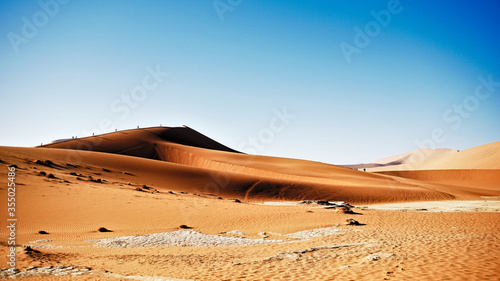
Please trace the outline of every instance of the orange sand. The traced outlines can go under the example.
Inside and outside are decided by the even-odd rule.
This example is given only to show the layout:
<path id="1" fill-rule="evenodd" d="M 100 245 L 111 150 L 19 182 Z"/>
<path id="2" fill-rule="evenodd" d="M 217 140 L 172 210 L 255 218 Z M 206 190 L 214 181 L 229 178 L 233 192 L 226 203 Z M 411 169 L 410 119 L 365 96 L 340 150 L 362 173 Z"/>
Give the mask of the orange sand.
<path id="1" fill-rule="evenodd" d="M 249 155 L 236 152 L 188 128 L 151 128 L 119 132 L 53 144 L 38 148 L 0 147 L 0 159 L 4 168 L 0 169 L 0 201 L 7 202 L 7 164 L 16 164 L 16 182 L 18 267 L 58 265 L 88 266 L 96 270 L 106 270 L 118 275 L 87 275 L 73 278 L 85 280 L 123 279 L 127 276 L 156 276 L 201 280 L 385 280 L 499 280 L 500 213 L 441 213 L 382 211 L 354 209 L 358 214 L 344 214 L 312 205 L 268 206 L 256 204 L 263 201 L 317 199 L 344 201 L 356 205 L 389 202 L 431 201 L 457 199 L 477 200 L 485 196 L 500 196 L 499 166 L 492 161 L 478 164 L 480 169 L 370 173 L 309 161 Z M 261 232 L 266 232 L 268 239 L 285 239 L 294 243 L 276 243 L 254 246 L 214 247 L 165 247 L 130 249 L 110 248 L 96 248 L 86 240 L 175 231 L 184 223 L 200 233 L 211 234 L 239 230 L 248 238 L 262 238 Z M 303 240 L 293 239 L 282 234 L 325 227 L 339 228 L 339 234 Z M 66 247 L 41 249 L 41 256 L 34 257 L 24 254 L 22 246 L 41 239 L 51 239 L 47 244 Z M 0 264 L 6 268 L 7 229 L 1 228 Z M 367 225 L 359 226 L 346 226 L 342 224 L 349 217 Z M 284 258 L 279 253 L 316 247 L 320 248 L 291 254 Z M 69 277 L 34 277 L 43 280 L 65 280 Z M 473 153 L 464 151 L 466 156 L 463 161 L 475 159 Z M 114 232 L 102 233 L 96 230 L 104 226 Z M 6 221 L 6 208 L 2 208 L 0 220 Z M 380 260 L 368 260 L 368 256 L 378 253 Z M 48 231 L 48 235 L 37 234 L 41 230 Z M 243 203 L 233 202 L 232 198 L 239 198 Z M 49 161 L 36 164 L 36 160 Z"/>

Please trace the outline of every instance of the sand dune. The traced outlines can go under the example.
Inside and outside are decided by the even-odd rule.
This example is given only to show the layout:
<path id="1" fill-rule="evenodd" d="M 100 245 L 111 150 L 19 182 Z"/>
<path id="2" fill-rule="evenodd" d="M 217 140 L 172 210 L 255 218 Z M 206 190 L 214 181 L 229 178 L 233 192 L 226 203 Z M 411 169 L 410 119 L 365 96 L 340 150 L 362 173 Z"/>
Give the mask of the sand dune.
<path id="1" fill-rule="evenodd" d="M 475 147 L 458 152 L 448 151 L 445 150 L 437 157 L 418 162 L 412 162 L 396 165 L 386 165 L 367 169 L 368 171 L 380 174 L 395 176 L 409 179 L 455 186 L 455 191 L 463 190 L 485 195 L 491 192 L 496 193 L 500 187 L 500 142 L 496 142 Z"/>
<path id="2" fill-rule="evenodd" d="M 409 152 L 389 157 L 378 159 L 372 163 L 387 165 L 392 165 L 405 164 L 426 161 L 442 157 L 448 155 L 452 154 L 457 153 L 457 150 L 444 148 L 433 149 L 423 148 L 419 148 L 419 149 Z"/>
<path id="3" fill-rule="evenodd" d="M 392 165 L 381 167 L 375 167 L 368 170 L 373 171 L 409 170 L 429 170 L 452 169 L 500 169 L 500 142 L 496 142 L 492 143 L 471 148 L 455 153 L 451 152 L 447 153 L 440 157 L 417 162 L 405 163 L 401 165 Z"/>
<path id="4" fill-rule="evenodd" d="M 457 150 L 444 148 L 433 149 L 423 148 L 419 148 L 419 149 L 409 152 L 379 159 L 371 163 L 360 164 L 342 165 L 342 166 L 351 168 L 356 169 L 372 168 L 376 168 L 388 166 L 395 166 L 404 164 L 408 164 L 418 162 L 426 161 L 439 158 L 445 156 L 453 154 L 458 152 Z"/>
<path id="5" fill-rule="evenodd" d="M 456 189 L 460 189 L 457 187 L 470 187 L 469 191 L 472 191 L 475 187 L 479 193 L 489 193 L 485 190 L 495 191 L 500 189 L 500 169 L 458 169 L 446 170 L 443 169 L 439 170 L 424 170 L 402 171 L 392 171 L 376 172 L 382 174 L 413 179 L 426 182 L 432 182 L 456 186 Z"/>
<path id="6" fill-rule="evenodd" d="M 306 170 L 310 162 L 264 157 L 257 157 L 255 162 L 244 166 L 241 159 L 228 159 L 229 163 L 209 160 L 196 161 L 198 166 L 100 152 L 47 148 L 14 148 L 2 147 L 0 156 L 7 154 L 23 160 L 21 164 L 29 163 L 31 172 L 36 172 L 34 168 L 44 168 L 32 164 L 37 160 L 49 160 L 60 168 L 52 170 L 56 177 L 67 178 L 70 172 L 86 175 L 89 169 L 99 173 L 97 177 L 110 182 L 126 182 L 133 181 L 137 184 L 151 185 L 160 190 L 204 194 L 213 194 L 219 196 L 261 201 L 278 200 L 300 200 L 309 199 L 360 202 L 390 202 L 412 200 L 417 201 L 434 199 L 438 200 L 456 198 L 451 188 L 441 190 L 438 185 L 409 180 L 403 182 L 398 178 L 390 176 L 359 172 L 344 168 L 311 162 L 310 171 Z M 276 165 L 280 163 L 282 172 L 269 170 L 265 165 Z M 292 166 L 299 167 L 304 170 L 293 173 Z M 98 172 L 102 168 L 114 171 L 114 173 Z M 236 158 L 243 156 L 253 158 L 253 156 L 236 154 Z"/>
<path id="7" fill-rule="evenodd" d="M 310 161 L 242 154 L 214 141 L 189 128 L 161 128 L 130 130 L 86 138 L 66 140 L 36 148 L 0 147 L 1 166 L 16 165 L 16 210 L 19 225 L 16 231 L 17 277 L 28 276 L 35 280 L 182 280 L 331 280 L 332 276 L 341 280 L 466 280 L 497 280 L 500 252 L 499 215 L 475 208 L 472 213 L 434 213 L 418 211 L 382 211 L 357 207 L 349 214 L 311 204 L 281 206 L 256 204 L 263 201 L 330 200 L 364 205 L 379 203 L 452 200 L 456 199 L 493 200 L 500 196 L 497 170 L 477 169 L 418 171 L 399 171 L 371 173 Z M 1 228 L 0 263 L 6 264 L 8 228 Z M 7 169 L 0 169 L 0 200 L 7 202 Z M 344 222 L 349 219 L 359 220 L 360 226 L 347 226 Z M 4 207 L 0 218 L 5 221 L 7 215 Z M 430 207 L 429 203 L 421 202 L 418 208 Z M 27 245 L 39 252 L 25 251 Z M 0 278 L 10 276 L 2 269 Z M 98 232 L 102 226 L 112 232 Z M 468 156 L 475 160 L 477 151 Z"/>
<path id="8" fill-rule="evenodd" d="M 301 160 L 259 156 L 239 153 L 216 142 L 187 127 L 179 128 L 157 127 L 122 131 L 99 136 L 71 140 L 46 145 L 41 148 L 48 152 L 57 149 L 66 149 L 70 151 L 60 153 L 92 159 L 93 163 L 120 170 L 126 169 L 138 172 L 161 189 L 214 194 L 224 196 L 232 196 L 247 200 L 292 200 L 315 199 L 341 200 L 352 202 L 385 202 L 453 199 L 476 196 L 477 191 L 473 190 L 469 193 L 465 190 L 458 192 L 448 186 L 440 186 L 436 184 L 407 179 L 403 181 L 397 177 L 361 172 L 346 168 L 322 163 Z M 167 177 L 171 183 L 166 188 L 164 183 Z M 123 155 L 135 157 L 129 158 L 116 158 Z M 146 158 L 138 162 L 137 157 Z"/>

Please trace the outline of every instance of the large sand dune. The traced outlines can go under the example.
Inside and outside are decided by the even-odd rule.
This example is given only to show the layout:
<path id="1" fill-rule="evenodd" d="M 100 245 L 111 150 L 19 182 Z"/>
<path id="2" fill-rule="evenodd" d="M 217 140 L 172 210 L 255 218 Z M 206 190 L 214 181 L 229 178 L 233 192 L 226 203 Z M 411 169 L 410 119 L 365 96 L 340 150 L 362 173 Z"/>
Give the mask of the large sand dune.
<path id="1" fill-rule="evenodd" d="M 403 171 L 369 173 L 317 162 L 242 154 L 216 142 L 189 128 L 161 128 L 129 130 L 85 138 L 68 140 L 35 148 L 0 147 L 0 164 L 6 168 L 0 170 L 0 199 L 7 203 L 7 165 L 16 165 L 16 245 L 18 276 L 35 276 L 31 280 L 260 280 L 394 280 L 497 280 L 500 248 L 499 213 L 478 212 L 475 205 L 471 206 L 472 213 L 432 213 L 421 210 L 431 207 L 424 202 L 460 199 L 486 200 L 500 196 L 497 170 L 480 169 Z M 360 208 L 349 214 L 315 204 L 302 204 L 286 206 L 262 205 L 261 201 L 299 200 L 303 199 L 323 199 L 362 204 L 420 201 L 419 211 L 382 211 Z M 6 264 L 8 230 L 5 226 L 0 231 L 0 263 Z M 347 227 L 344 222 L 352 217 L 365 225 Z M 0 212 L 3 222 L 8 216 L 4 207 Z M 28 244 L 39 252 L 24 251 Z M 113 232 L 98 232 L 101 226 Z M 9 276 L 2 270 L 0 276 Z"/>
<path id="2" fill-rule="evenodd" d="M 315 199 L 342 200 L 352 202 L 381 202 L 434 200 L 475 197 L 480 187 L 469 191 L 462 189 L 458 192 L 448 185 L 442 185 L 415 180 L 403 179 L 389 175 L 381 175 L 357 171 L 342 167 L 321 163 L 301 160 L 251 155 L 239 153 L 187 127 L 178 128 L 156 127 L 151 128 L 122 131 L 99 136 L 70 140 L 51 144 L 39 148 L 39 158 L 50 159 L 53 152 L 57 150 L 60 157 L 54 161 L 74 158 L 85 163 L 91 162 L 98 166 L 105 166 L 111 169 L 131 171 L 161 189 L 214 194 L 224 196 L 231 196 L 248 200 L 292 200 Z M 32 152 L 24 151 L 26 157 Z M 489 196 L 492 192 L 485 191 Z"/>

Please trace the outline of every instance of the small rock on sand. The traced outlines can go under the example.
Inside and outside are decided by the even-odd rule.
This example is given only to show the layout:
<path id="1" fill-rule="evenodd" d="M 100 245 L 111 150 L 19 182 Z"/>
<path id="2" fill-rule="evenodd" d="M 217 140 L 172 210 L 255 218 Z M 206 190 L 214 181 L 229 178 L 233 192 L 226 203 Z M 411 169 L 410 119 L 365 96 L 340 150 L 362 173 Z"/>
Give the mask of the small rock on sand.
<path id="1" fill-rule="evenodd" d="M 345 223 L 347 225 L 361 225 L 359 222 L 353 219 L 347 219 Z"/>

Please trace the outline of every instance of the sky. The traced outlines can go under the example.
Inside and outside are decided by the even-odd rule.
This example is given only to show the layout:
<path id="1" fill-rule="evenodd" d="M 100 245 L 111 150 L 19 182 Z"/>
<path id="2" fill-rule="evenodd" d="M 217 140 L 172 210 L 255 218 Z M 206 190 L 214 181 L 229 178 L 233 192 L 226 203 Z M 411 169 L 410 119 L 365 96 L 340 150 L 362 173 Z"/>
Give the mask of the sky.
<path id="1" fill-rule="evenodd" d="M 34 146 L 64 138 L 79 137 L 139 127 L 186 125 L 230 147 L 247 153 L 304 159 L 336 164 L 367 163 L 383 157 L 407 152 L 422 147 L 464 149 L 500 140 L 500 9 L 499 1 L 367 1 L 264 1 L 258 0 L 158 1 L 116 1 L 41 0 L 37 1 L 0 1 L 0 129 L 0 146 Z"/>

